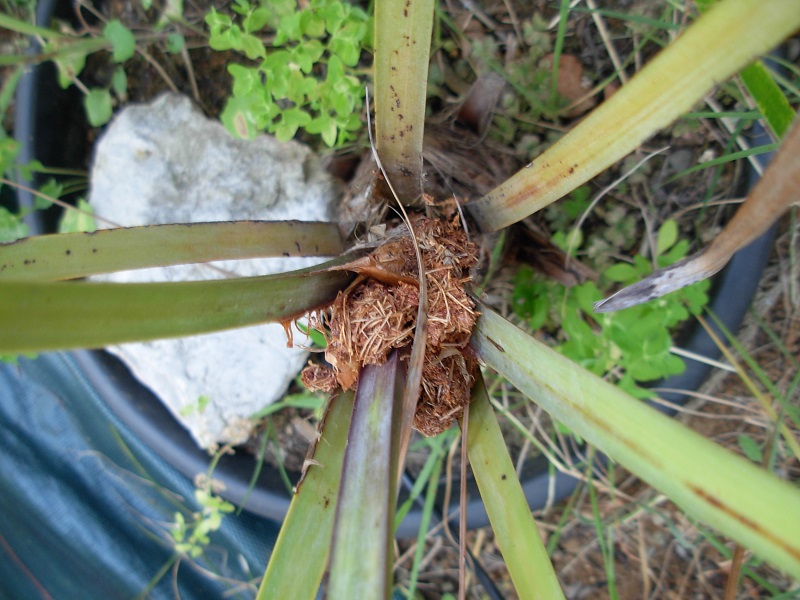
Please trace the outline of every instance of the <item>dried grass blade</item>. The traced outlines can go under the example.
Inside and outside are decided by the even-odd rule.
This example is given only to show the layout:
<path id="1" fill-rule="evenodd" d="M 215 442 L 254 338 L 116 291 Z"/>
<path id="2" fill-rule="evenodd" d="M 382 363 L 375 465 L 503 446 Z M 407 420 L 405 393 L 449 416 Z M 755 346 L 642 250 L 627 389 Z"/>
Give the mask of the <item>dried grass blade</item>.
<path id="1" fill-rule="evenodd" d="M 715 274 L 727 264 L 735 252 L 746 246 L 761 235 L 794 204 L 800 204 L 800 118 L 795 123 L 765 172 L 732 219 L 708 247 L 695 254 L 672 265 L 656 271 L 646 278 L 595 304 L 595 312 L 609 312 L 619 310 L 651 300 L 711 276 Z"/>

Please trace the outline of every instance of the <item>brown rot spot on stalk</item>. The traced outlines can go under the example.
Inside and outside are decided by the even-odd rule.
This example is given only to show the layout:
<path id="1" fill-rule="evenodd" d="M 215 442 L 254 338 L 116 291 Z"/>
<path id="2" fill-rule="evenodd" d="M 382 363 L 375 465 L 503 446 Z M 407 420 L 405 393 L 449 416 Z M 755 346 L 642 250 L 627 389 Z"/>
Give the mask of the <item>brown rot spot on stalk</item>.
<path id="1" fill-rule="evenodd" d="M 326 359 L 333 367 L 309 366 L 303 374 L 303 381 L 312 389 L 325 389 L 316 385 L 317 380 L 329 385 L 332 377 L 344 390 L 355 387 L 361 367 L 368 364 L 383 364 L 393 349 L 410 348 L 414 338 L 419 298 L 418 267 L 412 239 L 407 233 L 379 247 L 369 256 L 346 266 L 360 275 L 349 288 L 339 294 L 323 318 L 311 317 L 309 324 L 327 337 Z M 469 241 L 457 218 L 451 222 L 420 217 L 412 224 L 422 253 L 428 293 L 428 331 L 420 394 L 413 427 L 427 436 L 436 435 L 449 427 L 453 419 L 460 417 L 469 399 L 478 364 L 467 348 L 477 316 L 474 303 L 464 288 L 477 258 L 477 246 Z"/>
<path id="2" fill-rule="evenodd" d="M 754 521 L 741 513 L 734 510 L 726 503 L 721 499 L 709 493 L 697 486 L 689 484 L 689 489 L 695 494 L 710 504 L 717 510 L 724 512 L 727 516 L 738 521 L 741 524 L 756 534 L 767 539 L 773 544 L 779 547 L 796 560 L 800 560 L 800 548 L 792 544 L 788 544 L 781 538 L 762 528 Z"/>
<path id="3" fill-rule="evenodd" d="M 504 353 L 505 353 L 505 350 L 503 346 L 502 346 L 497 342 L 488 336 L 487 339 L 499 352 Z"/>

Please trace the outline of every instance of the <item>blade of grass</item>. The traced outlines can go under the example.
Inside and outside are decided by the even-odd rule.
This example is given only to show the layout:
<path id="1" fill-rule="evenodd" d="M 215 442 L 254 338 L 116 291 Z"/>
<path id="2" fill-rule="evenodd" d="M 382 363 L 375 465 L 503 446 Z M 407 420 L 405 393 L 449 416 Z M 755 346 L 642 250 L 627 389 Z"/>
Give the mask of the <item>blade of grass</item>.
<path id="1" fill-rule="evenodd" d="M 90 233 L 73 233 L 36 236 L 0 245 L 0 279 L 23 281 L 50 281 L 77 278 L 100 273 L 181 264 L 263 257 L 326 256 L 341 254 L 343 247 L 338 226 L 332 223 L 292 221 L 275 222 L 239 221 L 231 222 L 160 225 L 102 230 Z"/>
<path id="2" fill-rule="evenodd" d="M 425 550 L 425 539 L 428 533 L 439 488 L 439 482 L 445 455 L 444 446 L 445 440 L 450 440 L 450 436 L 441 435 L 436 438 L 439 442 L 436 446 L 432 446 L 432 452 L 427 462 L 432 462 L 431 469 L 427 481 L 427 488 L 416 542 L 416 546 L 409 580 L 407 598 L 414 598 L 421 565 Z"/>
<path id="3" fill-rule="evenodd" d="M 527 167 L 482 198 L 468 205 L 473 215 L 483 230 L 496 230 L 518 221 L 565 195 L 632 151 L 647 138 L 686 112 L 719 82 L 725 80 L 755 57 L 766 52 L 800 27 L 800 12 L 794 2 L 783 0 L 756 2 L 749 0 L 723 0 L 702 16 L 615 94 Z"/>
<path id="4" fill-rule="evenodd" d="M 692 111 L 685 114 L 680 118 L 684 119 L 721 119 L 756 120 L 762 116 L 760 112 L 756 110 L 749 110 L 747 111 L 724 111 L 720 112 L 712 111 Z"/>
<path id="5" fill-rule="evenodd" d="M 702 316 L 697 315 L 698 320 L 726 359 L 735 369 L 741 381 L 750 391 L 772 423 L 776 424 L 784 440 L 796 458 L 800 460 L 800 444 L 789 427 L 782 420 L 773 406 L 772 401 L 777 401 L 781 405 L 783 415 L 792 414 L 788 400 L 769 379 L 753 358 L 716 316 L 712 313 L 711 318 L 720 329 L 731 344 L 739 352 L 743 359 L 769 391 L 772 398 L 767 398 L 757 387 L 730 351 L 710 327 Z"/>
<path id="6" fill-rule="evenodd" d="M 411 486 L 408 497 L 398 509 L 395 518 L 395 533 L 400 525 L 415 503 L 426 486 L 437 460 L 444 455 L 444 448 L 451 443 L 454 430 L 449 430 L 433 438 L 423 438 L 411 448 L 421 447 L 427 449 L 428 455 L 425 463 Z"/>
<path id="7" fill-rule="evenodd" d="M 366 365 L 360 374 L 348 439 L 336 514 L 330 562 L 330 575 L 327 597 L 332 599 L 385 598 L 389 596 L 391 581 L 391 565 L 396 497 L 397 468 L 398 418 L 404 384 L 404 368 L 396 350 L 383 365 Z"/>
<path id="8" fill-rule="evenodd" d="M 383 0 L 375 4 L 375 30 L 376 48 L 374 60 L 375 77 L 374 81 L 377 143 L 377 149 L 389 178 L 397 191 L 401 202 L 406 206 L 420 204 L 422 196 L 422 152 L 428 72 L 434 5 L 434 0 Z"/>
<path id="9" fill-rule="evenodd" d="M 346 445 L 349 419 L 353 409 L 354 395 L 351 391 L 333 397 L 324 421 L 321 437 L 317 443 L 313 460 L 291 503 L 274 548 L 258 593 L 258 600 L 278 598 L 289 598 L 302 600 L 315 598 L 327 563 Z"/>
<path id="10" fill-rule="evenodd" d="M 10 104 L 14 98 L 18 83 L 24 72 L 24 67 L 18 65 L 5 78 L 0 89 L 0 122 L 4 121 Z M 0 128 L 0 139 L 6 138 L 7 133 Z"/>
<path id="11" fill-rule="evenodd" d="M 617 10 L 602 8 L 595 8 L 593 9 L 580 6 L 576 6 L 571 9 L 577 13 L 586 13 L 597 14 L 612 19 L 636 25 L 650 27 L 659 30 L 676 31 L 680 29 L 681 25 L 661 19 L 652 18 L 642 15 L 626 13 Z"/>
<path id="12" fill-rule="evenodd" d="M 748 148 L 748 149 L 735 152 L 727 152 L 716 158 L 690 167 L 669 177 L 667 181 L 672 182 L 692 173 L 701 170 L 707 169 L 752 156 L 773 152 L 779 149 L 780 145 L 778 143 L 774 143 Z"/>
<path id="13" fill-rule="evenodd" d="M 557 112 L 559 99 L 557 90 L 560 59 L 562 53 L 569 14 L 570 4 L 570 0 L 561 0 L 559 11 L 559 20 L 553 53 L 553 57 L 550 90 L 550 111 Z"/>
<path id="14" fill-rule="evenodd" d="M 27 36 L 38 36 L 46 39 L 69 40 L 80 39 L 69 35 L 64 34 L 54 30 L 36 26 L 27 22 L 13 17 L 7 14 L 0 13 L 0 28 L 6 29 Z"/>
<path id="15" fill-rule="evenodd" d="M 740 75 L 741 79 L 766 121 L 776 139 L 782 138 L 790 127 L 795 115 L 790 103 L 763 62 L 759 59 L 741 71 Z M 697 5 L 701 11 L 706 9 L 706 5 L 701 4 Z"/>
<path id="16" fill-rule="evenodd" d="M 0 54 L 0 66 L 14 66 L 41 63 L 51 59 L 64 59 L 75 56 L 87 55 L 111 47 L 110 43 L 104 37 L 77 38 L 62 36 L 55 31 L 38 29 L 42 32 L 48 32 L 48 35 L 42 35 L 46 40 L 49 36 L 53 41 L 47 44 L 43 50 L 37 53 L 29 54 Z M 54 39 L 60 35 L 60 39 Z"/>
<path id="17" fill-rule="evenodd" d="M 564 596 L 522 490 L 496 417 L 491 407 L 483 381 L 480 377 L 473 390 L 467 436 L 467 449 L 470 463 L 497 542 L 505 560 L 509 573 L 520 598 L 539 598 L 556 599 Z"/>
<path id="18" fill-rule="evenodd" d="M 273 422 L 271 420 L 264 434 L 266 442 L 271 444 L 274 455 L 280 457 L 281 455 L 281 445 L 278 431 Z M 278 460 L 277 463 L 277 469 L 282 482 L 288 492 L 292 492 L 293 486 L 290 478 L 282 461 Z"/>
<path id="19" fill-rule="evenodd" d="M 118 343 L 183 336 L 290 319 L 332 301 L 338 292 L 354 278 L 354 274 L 342 271 L 324 271 L 326 267 L 352 260 L 351 255 L 311 268 L 280 275 L 207 281 L 126 284 L 83 282 L 32 283 L 24 282 L 0 283 L 0 353 L 19 353 L 74 348 L 94 348 Z"/>
<path id="20" fill-rule="evenodd" d="M 785 135 L 792 123 L 795 113 L 788 100 L 763 63 L 759 60 L 742 70 L 740 76 L 759 109 L 765 118 L 776 139 L 780 139 Z"/>
<path id="21" fill-rule="evenodd" d="M 584 439 L 676 502 L 689 514 L 712 526 L 794 577 L 800 576 L 800 513 L 794 508 L 800 504 L 800 491 L 742 458 L 728 451 L 587 371 L 523 332 L 484 305 L 471 343 L 481 360 L 502 374 L 522 392 Z"/>
<path id="22" fill-rule="evenodd" d="M 618 599 L 616 584 L 613 542 L 610 529 L 603 522 L 600 512 L 596 489 L 593 480 L 589 479 L 587 482 L 592 513 L 592 517 L 603 562 L 607 581 L 607 588 L 610 599 L 614 600 Z"/>

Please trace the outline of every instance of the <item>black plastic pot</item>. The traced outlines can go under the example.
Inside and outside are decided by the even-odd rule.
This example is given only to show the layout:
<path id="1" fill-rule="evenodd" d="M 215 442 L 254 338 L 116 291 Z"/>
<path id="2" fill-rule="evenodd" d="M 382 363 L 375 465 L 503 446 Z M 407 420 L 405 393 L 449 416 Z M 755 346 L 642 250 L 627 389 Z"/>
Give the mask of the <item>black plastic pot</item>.
<path id="1" fill-rule="evenodd" d="M 79 364 L 115 413 L 147 444 L 189 478 L 208 469 L 209 455 L 198 448 L 188 433 L 172 416 L 155 395 L 139 383 L 116 357 L 101 351 L 82 351 L 74 353 Z M 21 81 L 17 96 L 16 137 L 22 144 L 22 162 L 36 158 L 49 167 L 83 168 L 89 150 L 80 143 L 87 130 L 79 91 L 59 89 L 51 64 L 46 64 L 32 69 Z M 255 513 L 281 522 L 290 503 L 290 496 L 277 470 L 265 463 L 254 486 L 250 491 L 251 478 L 257 467 L 256 459 L 245 453 L 222 457 L 213 475 L 225 482 L 227 498 Z M 730 330 L 737 328 L 753 298 L 770 251 L 773 234 L 772 230 L 736 256 L 725 270 L 716 278 L 713 286 L 711 308 Z M 562 473 L 550 474 L 545 460 L 532 461 L 523 477 L 522 484 L 532 510 L 544 507 L 549 497 L 556 501 L 570 494 L 576 487 L 577 480 Z M 710 368 L 702 363 L 688 361 L 685 373 L 658 383 L 658 387 L 694 390 L 704 381 Z M 699 326 L 681 345 L 688 350 L 710 358 L 719 357 L 719 351 L 705 332 Z M 488 519 L 474 483 L 470 482 L 470 501 L 467 507 L 468 526 L 472 528 L 487 525 Z M 420 508 L 411 511 L 398 530 L 399 537 L 416 537 L 422 513 Z M 57 0 L 46 0 L 38 5 L 38 23 L 46 23 Z M 51 216 L 29 222 L 33 234 L 52 229 Z M 689 396 L 665 392 L 661 397 L 675 404 L 683 404 Z M 21 206 L 33 206 L 33 197 L 25 192 L 20 192 L 17 199 Z M 751 169 L 748 186 L 753 184 L 758 177 Z M 657 409 L 669 414 L 673 412 L 661 405 L 654 405 Z"/>

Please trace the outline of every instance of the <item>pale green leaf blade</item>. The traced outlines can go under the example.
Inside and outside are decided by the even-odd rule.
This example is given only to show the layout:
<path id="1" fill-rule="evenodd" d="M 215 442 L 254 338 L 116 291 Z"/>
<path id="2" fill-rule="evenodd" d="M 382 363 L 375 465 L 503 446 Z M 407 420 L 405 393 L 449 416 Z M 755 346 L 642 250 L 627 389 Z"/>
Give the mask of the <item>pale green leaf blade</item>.
<path id="1" fill-rule="evenodd" d="M 330 406 L 326 414 L 322 434 L 315 447 L 314 460 L 293 499 L 270 558 L 258 595 L 259 600 L 275 598 L 289 598 L 312 600 L 316 596 L 328 559 L 348 431 L 354 396 L 353 392 L 347 392 L 332 398 Z"/>
<path id="2" fill-rule="evenodd" d="M 101 273 L 179 264 L 275 256 L 327 256 L 342 253 L 343 246 L 338 226 L 331 223 L 293 221 L 275 222 L 239 221 L 231 222 L 159 225 L 101 230 L 96 232 L 38 236 L 0 245 L 0 280 L 49 281 L 76 278 Z"/>
<path id="3" fill-rule="evenodd" d="M 375 4 L 375 30 L 376 48 L 374 61 L 375 77 L 376 146 L 387 175 L 404 205 L 417 204 L 422 200 L 422 147 L 434 4 L 434 0 L 384 0 Z"/>
<path id="4" fill-rule="evenodd" d="M 747 65 L 753 58 L 765 53 L 800 28 L 800 12 L 796 0 L 723 0 L 702 16 L 614 95 L 595 110 L 547 151 L 510 179 L 470 205 L 470 210 L 483 230 L 496 230 L 518 221 L 560 198 L 631 152 L 649 137 L 689 110 L 716 85 Z"/>
<path id="5" fill-rule="evenodd" d="M 48 40 L 52 39 L 59 40 L 63 39 L 68 40 L 74 37 L 54 30 L 36 26 L 30 23 L 15 18 L 9 14 L 0 13 L 0 28 L 7 29 L 23 35 L 34 36 L 38 36 Z"/>
<path id="6" fill-rule="evenodd" d="M 484 306 L 471 342 L 482 361 L 504 375 L 513 385 L 580 436 L 676 502 L 690 515 L 710 525 L 794 577 L 800 576 L 800 491 L 741 457 L 730 452 L 578 366 L 527 334 Z"/>
<path id="7" fill-rule="evenodd" d="M 475 386 L 469 408 L 469 419 L 467 441 L 469 460 L 496 539 L 515 587 L 521 599 L 547 598 L 552 600 L 565 597 L 535 523 L 509 454 L 508 449 L 481 379 Z"/>
<path id="8" fill-rule="evenodd" d="M 0 283 L 0 353 L 11 354 L 75 348 L 95 348 L 118 343 L 185 336 L 289 319 L 331 302 L 339 291 L 353 279 L 354 275 L 344 271 L 323 271 L 332 264 L 341 264 L 344 258 L 324 265 L 290 273 L 259 277 L 201 281 L 158 283 L 126 283 L 66 282 L 47 283 L 9 282 Z"/>
<path id="9" fill-rule="evenodd" d="M 384 365 L 366 365 L 360 373 L 341 482 L 331 554 L 330 575 L 327 597 L 332 600 L 348 600 L 356 598 L 387 598 L 390 590 L 397 474 L 397 443 L 395 429 L 404 386 L 403 365 L 395 350 Z"/>
<path id="10" fill-rule="evenodd" d="M 757 61 L 740 72 L 741 78 L 772 131 L 777 139 L 782 138 L 788 131 L 795 117 L 795 113 L 784 93 L 771 76 L 762 61 Z"/>

